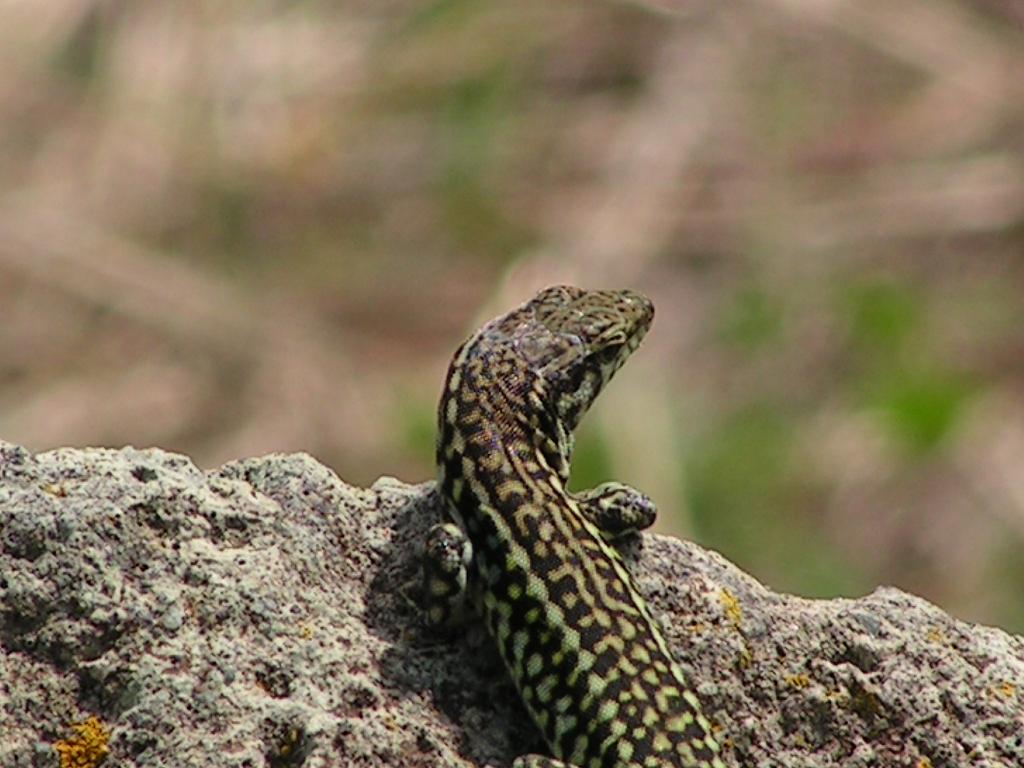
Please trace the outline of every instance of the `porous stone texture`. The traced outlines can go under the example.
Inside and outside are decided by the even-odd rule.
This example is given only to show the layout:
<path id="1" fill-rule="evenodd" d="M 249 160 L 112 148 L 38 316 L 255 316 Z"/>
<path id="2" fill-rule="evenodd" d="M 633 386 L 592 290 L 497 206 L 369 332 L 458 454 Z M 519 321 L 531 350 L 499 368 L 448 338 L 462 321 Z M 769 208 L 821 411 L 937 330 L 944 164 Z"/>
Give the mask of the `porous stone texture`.
<path id="1" fill-rule="evenodd" d="M 63 449 L 39 454 L 0 442 L 0 767 L 56 766 L 55 742 L 73 735 L 69 726 L 95 715 L 110 731 L 108 766 L 507 766 L 520 753 L 544 750 L 486 638 L 474 625 L 440 636 L 421 627 L 414 604 L 419 541 L 441 514 L 433 487 L 382 479 L 368 489 L 353 488 L 306 454 L 242 460 L 205 473 L 187 458 L 158 450 Z M 958 621 L 919 598 L 885 587 L 859 600 L 808 600 L 772 593 L 718 555 L 686 542 L 647 534 L 628 546 L 627 557 L 718 729 L 732 766 L 908 766 L 1024 766 L 1024 638 Z"/>

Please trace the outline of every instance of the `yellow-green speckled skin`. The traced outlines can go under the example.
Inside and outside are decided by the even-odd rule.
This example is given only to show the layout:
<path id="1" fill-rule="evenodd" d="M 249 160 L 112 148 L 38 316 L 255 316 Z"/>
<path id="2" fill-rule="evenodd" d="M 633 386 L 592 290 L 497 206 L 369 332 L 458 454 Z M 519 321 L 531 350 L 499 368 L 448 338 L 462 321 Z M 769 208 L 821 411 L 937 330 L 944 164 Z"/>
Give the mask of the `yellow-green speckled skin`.
<path id="1" fill-rule="evenodd" d="M 439 485 L 450 516 L 469 540 L 468 585 L 482 600 L 484 619 L 527 709 L 544 736 L 554 759 L 535 755 L 518 758 L 516 766 L 574 766 L 580 768 L 683 768 L 724 768 L 710 724 L 617 551 L 608 542 L 609 536 L 566 489 L 573 429 L 601 389 L 639 343 L 654 318 L 649 299 L 631 291 L 589 291 L 560 285 L 543 291 L 526 304 L 487 324 L 462 345 L 452 361 L 439 407 Z"/>

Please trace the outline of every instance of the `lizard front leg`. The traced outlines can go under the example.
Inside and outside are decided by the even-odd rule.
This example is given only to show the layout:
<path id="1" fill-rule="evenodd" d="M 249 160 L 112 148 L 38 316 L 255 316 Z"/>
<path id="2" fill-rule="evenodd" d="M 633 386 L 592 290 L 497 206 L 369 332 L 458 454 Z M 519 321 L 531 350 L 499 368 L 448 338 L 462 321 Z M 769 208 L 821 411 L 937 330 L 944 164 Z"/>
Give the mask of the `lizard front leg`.
<path id="1" fill-rule="evenodd" d="M 573 495 L 582 513 L 599 529 L 606 539 L 613 540 L 649 527 L 654 522 L 657 512 L 656 506 L 650 498 L 641 492 L 625 484 L 616 482 L 608 482 Z"/>
<path id="2" fill-rule="evenodd" d="M 461 529 L 453 523 L 440 523 L 429 529 L 425 542 L 422 563 L 422 579 L 423 611 L 426 623 L 434 627 L 445 624 L 461 612 L 467 590 L 467 570 L 472 558 L 472 545 Z"/>

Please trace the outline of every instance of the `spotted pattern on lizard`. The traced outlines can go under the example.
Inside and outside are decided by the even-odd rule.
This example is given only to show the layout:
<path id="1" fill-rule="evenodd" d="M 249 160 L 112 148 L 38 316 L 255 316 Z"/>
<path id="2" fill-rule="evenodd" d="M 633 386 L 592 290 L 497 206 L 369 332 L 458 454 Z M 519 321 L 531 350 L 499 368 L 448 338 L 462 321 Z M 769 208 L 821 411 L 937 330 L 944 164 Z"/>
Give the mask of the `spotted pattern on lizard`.
<path id="1" fill-rule="evenodd" d="M 616 537 L 651 525 L 656 510 L 646 495 L 616 482 L 573 495 L 567 489 L 574 428 L 610 378 L 637 347 L 653 320 L 653 306 L 645 296 L 627 290 L 591 291 L 559 285 L 539 292 L 532 300 L 485 325 L 459 348 L 450 366 L 439 407 L 437 454 L 440 487 L 449 520 L 428 533 L 423 571 L 427 622 L 435 625 L 448 621 L 466 594 L 472 595 L 528 712 L 543 735 L 551 755 L 520 755 L 514 768 L 724 768 L 717 740 L 696 696 L 612 542 Z"/>

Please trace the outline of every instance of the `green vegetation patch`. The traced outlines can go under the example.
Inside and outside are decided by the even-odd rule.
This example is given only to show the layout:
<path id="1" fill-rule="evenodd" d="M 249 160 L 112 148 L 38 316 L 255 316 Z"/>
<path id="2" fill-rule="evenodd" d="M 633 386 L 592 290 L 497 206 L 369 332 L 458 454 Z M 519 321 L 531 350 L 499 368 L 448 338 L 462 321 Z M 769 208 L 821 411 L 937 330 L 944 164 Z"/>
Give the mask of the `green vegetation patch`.
<path id="1" fill-rule="evenodd" d="M 858 574 L 828 542 L 818 512 L 825 501 L 805 471 L 795 438 L 796 418 L 773 404 L 756 404 L 724 417 L 700 439 L 684 470 L 689 506 L 702 542 L 721 550 L 748 570 L 768 577 L 774 587 L 813 596 L 857 593 L 863 586 Z"/>

